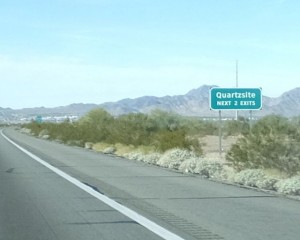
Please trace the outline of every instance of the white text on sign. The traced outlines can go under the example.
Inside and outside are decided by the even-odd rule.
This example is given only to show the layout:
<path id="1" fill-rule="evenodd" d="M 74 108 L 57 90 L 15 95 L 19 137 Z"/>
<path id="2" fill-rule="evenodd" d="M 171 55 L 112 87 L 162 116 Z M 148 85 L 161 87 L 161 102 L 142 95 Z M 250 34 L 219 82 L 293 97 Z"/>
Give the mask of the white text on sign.
<path id="1" fill-rule="evenodd" d="M 216 97 L 220 99 L 229 98 L 229 99 L 234 98 L 256 98 L 256 94 L 252 92 L 248 92 L 238 93 L 240 92 L 227 93 L 217 92 L 216 95 Z"/>

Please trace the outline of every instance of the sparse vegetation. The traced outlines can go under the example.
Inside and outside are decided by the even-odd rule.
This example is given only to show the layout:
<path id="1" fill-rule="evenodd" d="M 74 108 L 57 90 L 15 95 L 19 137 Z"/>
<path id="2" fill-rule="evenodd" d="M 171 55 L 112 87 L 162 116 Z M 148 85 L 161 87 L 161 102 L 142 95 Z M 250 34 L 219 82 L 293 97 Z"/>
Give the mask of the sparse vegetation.
<path id="1" fill-rule="evenodd" d="M 300 167 L 300 118 L 289 119 L 279 116 L 273 115 L 265 117 L 256 122 L 251 129 L 247 119 L 241 118 L 236 121 L 226 121 L 223 125 L 223 134 L 225 138 L 234 136 L 237 141 L 231 147 L 227 153 L 225 162 L 214 159 L 205 158 L 203 154 L 203 143 L 198 142 L 200 138 L 209 135 L 218 135 L 218 123 L 213 121 L 205 121 L 194 118 L 184 117 L 158 110 L 148 114 L 129 114 L 117 117 L 113 117 L 107 112 L 101 109 L 97 109 L 92 111 L 78 121 L 73 123 L 69 121 L 60 124 L 48 123 L 39 123 L 33 122 L 24 126 L 22 131 L 29 133 L 28 128 L 33 135 L 58 141 L 68 144 L 77 145 L 106 153 L 113 153 L 134 160 L 178 170 L 185 173 L 192 173 L 220 181 L 224 181 L 269 190 L 273 190 L 285 194 L 300 195 L 300 181 L 299 177 Z"/>
<path id="2" fill-rule="evenodd" d="M 33 135 L 41 137 L 41 133 L 46 133 L 49 139 L 60 141 L 67 144 L 72 144 L 84 146 L 86 142 L 95 143 L 100 143 L 113 145 L 120 144 L 137 148 L 143 146 L 148 146 L 159 152 L 164 152 L 169 149 L 176 148 L 194 150 L 198 155 L 202 155 L 202 149 L 197 137 L 188 134 L 192 132 L 190 125 L 191 121 L 196 126 L 200 126 L 202 122 L 194 120 L 188 120 L 177 115 L 156 110 L 151 114 L 131 113 L 117 117 L 114 117 L 102 109 L 97 109 L 90 112 L 78 121 L 73 123 L 68 121 L 59 124 L 53 123 L 40 123 L 32 122 L 24 126 L 30 129 Z M 207 130 L 207 128 L 202 128 Z"/>
<path id="3" fill-rule="evenodd" d="M 257 122 L 249 133 L 244 133 L 242 137 L 232 147 L 227 156 L 227 160 L 232 163 L 237 170 L 250 169 L 277 169 L 290 175 L 294 175 L 300 171 L 300 141 L 299 122 L 290 120 L 280 116 L 272 115 L 263 118 Z"/>
<path id="4" fill-rule="evenodd" d="M 249 120 L 243 117 L 238 117 L 238 119 L 237 121 L 233 120 L 231 121 L 227 121 L 223 124 L 224 132 L 224 136 L 237 136 L 243 134 L 248 134 L 250 130 L 250 125 Z"/>

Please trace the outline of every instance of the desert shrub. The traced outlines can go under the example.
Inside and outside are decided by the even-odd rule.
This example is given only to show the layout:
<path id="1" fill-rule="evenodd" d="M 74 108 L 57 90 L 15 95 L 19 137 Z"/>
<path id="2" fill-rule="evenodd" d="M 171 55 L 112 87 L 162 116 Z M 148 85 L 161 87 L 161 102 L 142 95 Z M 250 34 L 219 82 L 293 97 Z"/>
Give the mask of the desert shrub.
<path id="1" fill-rule="evenodd" d="M 50 128 L 49 133 L 52 139 L 59 139 L 65 143 L 69 142 L 77 142 L 76 143 L 76 145 L 81 146 L 83 146 L 83 143 L 89 141 L 84 141 L 84 139 L 81 139 L 79 135 L 77 124 L 73 124 L 66 121 L 67 122 L 65 122 L 58 124 L 52 124 L 52 131 Z M 78 144 L 79 140 L 82 143 Z M 72 143 L 71 144 L 69 143 L 71 145 Z"/>
<path id="2" fill-rule="evenodd" d="M 130 152 L 132 153 L 127 153 L 122 156 L 126 157 L 128 159 L 137 161 L 141 161 L 150 164 L 154 164 L 156 165 L 159 160 L 161 156 L 162 155 L 158 153 L 144 154 L 140 152 Z"/>
<path id="3" fill-rule="evenodd" d="M 103 153 L 108 154 L 114 154 L 116 152 L 116 148 L 113 146 L 109 147 L 108 147 L 103 150 Z"/>
<path id="4" fill-rule="evenodd" d="M 34 121 L 31 121 L 31 122 L 25 125 L 23 125 L 23 129 L 24 128 L 30 129 L 31 134 L 35 136 L 38 136 L 40 132 L 44 129 L 42 126 L 43 125 Z"/>
<path id="5" fill-rule="evenodd" d="M 158 151 L 164 152 L 169 149 L 175 148 L 179 148 L 193 150 L 198 153 L 202 155 L 202 149 L 198 139 L 189 137 L 189 139 L 187 136 L 199 134 L 199 131 L 195 130 L 194 129 L 193 134 L 191 130 L 192 124 L 196 122 L 196 120 L 189 118 L 183 117 L 179 115 L 172 113 L 166 112 L 159 110 L 154 110 L 149 116 L 149 120 L 151 120 L 152 131 L 151 140 L 151 144 L 155 146 Z"/>
<path id="6" fill-rule="evenodd" d="M 274 185 L 278 180 L 275 178 L 267 176 L 263 170 L 259 169 L 248 169 L 240 172 L 235 175 L 234 180 L 236 183 L 247 186 L 256 187 L 263 189 L 269 190 L 273 190 L 275 189 Z"/>
<path id="7" fill-rule="evenodd" d="M 233 164 L 236 169 L 241 170 L 248 168 L 253 169 L 259 168 L 264 169 L 270 168 L 277 169 L 288 174 L 293 175 L 300 171 L 300 136 L 299 131 L 296 126 L 290 123 L 288 119 L 278 116 L 271 115 L 273 116 L 268 116 L 258 121 L 254 126 L 251 132 L 242 136 L 231 148 L 227 154 L 226 159 Z"/>
<path id="8" fill-rule="evenodd" d="M 199 158 L 196 158 L 192 157 L 194 158 L 189 158 L 183 161 L 178 168 L 178 170 L 179 170 L 184 173 L 195 173 L 195 171 L 194 171 L 197 165 L 197 163 L 199 160 Z"/>
<path id="9" fill-rule="evenodd" d="M 197 161 L 196 166 L 194 170 L 194 173 L 200 174 L 202 176 L 209 178 L 215 179 L 221 181 L 228 181 L 232 179 L 235 173 L 235 172 L 232 168 L 227 166 L 223 163 L 219 161 L 208 160 L 204 159 L 200 159 L 200 161 Z"/>
<path id="10" fill-rule="evenodd" d="M 200 118 L 194 117 L 185 117 L 181 116 L 179 125 L 184 128 L 189 136 L 195 136 L 202 137 L 208 135 L 217 135 L 218 133 L 218 124 L 216 121 L 206 120 L 201 120 Z"/>
<path id="11" fill-rule="evenodd" d="M 197 162 L 196 167 L 194 170 L 194 173 L 200 174 L 202 176 L 209 177 L 207 178 L 212 178 L 215 174 L 217 172 L 222 171 L 223 164 L 219 162 L 209 160 L 209 161 L 202 159 L 201 161 Z"/>
<path id="12" fill-rule="evenodd" d="M 163 111 L 158 109 L 154 110 L 153 110 L 149 116 L 149 118 L 152 122 L 153 123 L 153 127 L 155 130 L 159 130 L 163 129 L 171 131 L 173 131 L 179 128 L 182 128 L 183 124 L 182 123 L 182 119 L 183 119 L 180 115 L 170 112 Z"/>
<path id="13" fill-rule="evenodd" d="M 170 150 L 163 155 L 157 163 L 159 165 L 165 167 L 174 168 L 179 170 L 184 173 L 193 173 L 198 174 L 205 177 L 215 179 L 221 181 L 232 181 L 235 175 L 236 171 L 232 168 L 219 161 L 207 160 L 196 156 L 187 151 Z"/>
<path id="14" fill-rule="evenodd" d="M 151 132 L 154 130 L 154 123 L 149 119 L 147 115 L 139 113 L 138 114 L 134 113 L 131 113 L 126 115 L 121 116 L 115 119 L 113 126 L 110 132 L 110 136 L 108 137 L 108 141 L 112 143 L 119 143 L 136 146 L 143 145 L 149 145 L 151 140 L 150 139 Z"/>
<path id="15" fill-rule="evenodd" d="M 113 126 L 114 120 L 113 116 L 108 113 L 108 112 L 104 110 L 99 108 L 91 111 L 86 115 L 82 118 L 80 120 L 78 124 L 78 132 L 79 130 L 81 140 L 85 142 L 95 142 L 93 143 L 100 142 L 108 140 L 107 139 L 110 135 L 110 130 Z"/>
<path id="16" fill-rule="evenodd" d="M 292 195 L 300 195 L 300 177 L 299 175 L 291 178 L 279 180 L 275 185 L 275 189 L 280 193 Z"/>
<path id="17" fill-rule="evenodd" d="M 20 129 L 20 132 L 26 134 L 30 135 L 31 133 L 32 135 L 32 130 L 28 128 L 24 128 L 24 127 Z"/>
<path id="18" fill-rule="evenodd" d="M 101 142 L 113 145 L 118 144 L 127 145 L 131 145 L 137 148 L 141 146 L 150 146 L 161 152 L 165 152 L 169 149 L 176 148 L 180 148 L 192 150 L 202 155 L 202 149 L 201 145 L 196 137 L 187 137 L 188 127 L 188 120 L 175 114 L 159 111 L 155 111 L 149 115 L 140 113 L 132 113 L 116 117 L 114 117 L 106 111 L 102 109 L 95 109 L 88 113 L 77 122 L 73 123 L 69 121 L 61 123 L 39 123 L 33 122 L 24 126 L 31 130 L 32 134 L 37 136 L 43 131 L 48 133 L 50 139 L 70 144 L 74 142 L 83 146 L 87 142 L 96 143 Z"/>
<path id="19" fill-rule="evenodd" d="M 167 151 L 169 149 L 177 148 L 191 150 L 195 152 L 199 155 L 203 153 L 201 145 L 198 139 L 194 139 L 188 138 L 184 129 L 177 129 L 179 130 L 172 131 L 166 130 L 162 130 L 154 134 L 152 138 L 152 144 L 156 147 L 158 151 L 163 152 Z"/>
<path id="20" fill-rule="evenodd" d="M 155 164 L 155 166 L 161 157 L 161 154 L 157 153 L 152 153 L 150 154 L 146 154 L 144 157 L 143 161 L 150 164 Z"/>
<path id="21" fill-rule="evenodd" d="M 248 120 L 242 117 L 239 117 L 238 120 L 233 120 L 225 121 L 223 125 L 223 132 L 224 136 L 233 136 L 244 135 L 250 132 L 250 125 Z"/>
<path id="22" fill-rule="evenodd" d="M 155 110 L 150 113 L 149 117 L 153 122 L 156 130 L 161 130 L 163 129 L 173 131 L 179 129 L 184 129 L 189 136 L 193 136 L 198 135 L 196 136 L 214 135 L 218 134 L 218 123 L 214 121 L 206 120 L 202 120 L 198 117 L 194 117 L 182 116 L 171 112 L 167 112 L 160 110 Z"/>
<path id="23" fill-rule="evenodd" d="M 179 167 L 182 163 L 184 161 L 191 158 L 195 158 L 197 156 L 192 152 L 187 150 L 177 149 L 171 149 L 164 153 L 158 161 L 157 160 L 157 165 L 173 169 L 178 169 Z"/>
<path id="24" fill-rule="evenodd" d="M 48 129 L 43 129 L 43 131 L 42 129 L 38 135 L 39 138 L 48 138 L 49 137 L 49 133 Z"/>
<path id="25" fill-rule="evenodd" d="M 131 153 L 127 153 L 123 155 L 125 157 L 130 160 L 139 161 L 144 161 L 144 159 L 145 155 L 143 153 L 139 152 L 129 152 Z"/>

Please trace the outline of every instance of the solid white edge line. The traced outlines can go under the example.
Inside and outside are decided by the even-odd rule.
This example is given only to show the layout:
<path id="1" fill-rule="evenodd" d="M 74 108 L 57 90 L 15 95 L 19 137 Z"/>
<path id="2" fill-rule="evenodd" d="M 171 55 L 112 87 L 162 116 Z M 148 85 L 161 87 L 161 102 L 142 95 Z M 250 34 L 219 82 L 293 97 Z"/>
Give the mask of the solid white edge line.
<path id="1" fill-rule="evenodd" d="M 143 226 L 152 232 L 166 240 L 184 240 L 184 239 L 162 227 L 161 226 L 132 210 L 120 204 L 106 196 L 94 190 L 90 187 L 57 168 L 51 165 L 37 156 L 20 146 L 16 143 L 7 137 L 1 129 L 1 135 L 9 142 L 33 159 L 49 169 L 70 182 L 91 195 L 98 199 L 104 203 L 131 219 Z"/>

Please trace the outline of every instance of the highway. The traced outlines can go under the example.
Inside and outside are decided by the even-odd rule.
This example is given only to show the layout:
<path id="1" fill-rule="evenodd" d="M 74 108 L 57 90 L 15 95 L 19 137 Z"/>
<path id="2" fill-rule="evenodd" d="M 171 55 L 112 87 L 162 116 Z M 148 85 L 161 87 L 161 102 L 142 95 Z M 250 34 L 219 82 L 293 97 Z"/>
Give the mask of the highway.
<path id="1" fill-rule="evenodd" d="M 300 238 L 300 201 L 288 199 L 254 190 L 218 183 L 204 179 L 198 176 L 186 175 L 173 171 L 125 159 L 98 153 L 88 150 L 39 139 L 22 134 L 8 127 L 0 136 L 0 239 L 7 240 L 14 239 L 18 240 L 53 239 L 70 240 L 79 239 L 87 240 L 94 239 L 146 240 L 151 239 L 180 239 L 193 240 L 197 239 L 260 240 L 295 240 Z M 40 160 L 47 163 L 43 165 Z"/>

